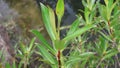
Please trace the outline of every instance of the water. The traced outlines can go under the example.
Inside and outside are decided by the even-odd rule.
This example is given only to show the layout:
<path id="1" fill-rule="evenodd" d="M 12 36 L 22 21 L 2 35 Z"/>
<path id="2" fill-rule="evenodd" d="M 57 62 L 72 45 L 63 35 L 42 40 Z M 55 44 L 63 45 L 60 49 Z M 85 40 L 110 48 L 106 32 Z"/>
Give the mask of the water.
<path id="1" fill-rule="evenodd" d="M 55 8 L 56 6 L 57 0 L 33 0 L 35 1 L 31 0 L 6 0 L 6 3 L 4 0 L 0 0 L 0 22 L 1 20 L 0 24 L 5 23 L 6 23 L 8 24 L 5 26 L 9 26 L 8 25 L 13 28 L 17 25 L 17 29 L 18 29 L 20 30 L 16 30 L 20 33 L 21 36 L 22 34 L 23 38 L 30 39 L 28 38 L 33 37 L 31 33 L 30 34 L 29 30 L 34 29 L 38 29 L 36 30 L 42 29 L 40 28 L 44 26 L 43 25 L 40 9 L 39 7 L 41 6 L 39 4 L 40 2 L 46 5 L 49 5 L 55 12 Z M 81 13 L 82 16 L 84 14 L 80 12 L 79 9 L 85 10 L 84 9 L 84 8 L 82 4 L 81 0 L 65 0 L 65 12 L 63 17 L 62 20 L 61 26 L 66 26 L 72 24 L 75 19 L 77 18 L 76 15 L 80 13 Z M 65 36 L 66 30 L 62 30 L 61 33 L 61 38 L 63 38 Z M 47 39 L 49 38 L 49 37 L 45 30 L 42 31 L 42 32 Z M 104 3 L 103 0 L 100 0 L 101 3 Z M 12 22 L 12 26 L 11 24 Z"/>
<path id="2" fill-rule="evenodd" d="M 41 16 L 40 11 L 36 3 L 36 1 L 30 0 L 25 0 L 27 1 L 23 0 L 19 0 L 15 1 L 13 0 L 9 0 L 3 1 L 5 0 L 0 0 L 1 1 L 0 4 L 1 8 L 0 6 L 0 14 L 2 18 L 0 18 L 0 26 L 3 22 L 3 24 L 6 23 L 7 27 L 5 26 L 8 30 L 10 34 L 11 38 L 15 37 L 20 39 L 24 42 L 26 43 L 27 42 L 33 37 L 33 34 L 29 32 L 31 31 L 28 30 L 35 29 L 39 30 L 42 26 L 43 27 Z M 13 23 L 14 23 L 15 26 L 13 27 L 14 26 L 10 24 Z M 10 30 L 9 27 L 12 27 Z M 15 32 L 16 34 L 16 35 L 14 34 Z"/>
<path id="3" fill-rule="evenodd" d="M 18 1 L 10 0 L 6 0 L 6 2 L 2 0 L 0 0 L 1 1 L 0 4 L 1 7 L 0 8 L 1 9 L 0 12 L 0 20 L 3 24 L 3 22 L 5 23 L 6 21 L 7 25 L 8 25 L 12 23 L 13 24 L 13 22 L 15 26 L 17 25 L 17 27 L 15 27 L 15 29 L 17 28 L 18 30 L 15 30 L 19 32 L 16 32 L 20 34 L 20 37 L 23 37 L 23 39 L 25 38 L 24 42 L 25 41 L 27 40 L 25 39 L 30 40 L 30 39 L 28 38 L 33 37 L 31 33 L 28 31 L 32 29 L 37 29 L 37 30 L 41 29 L 42 26 L 43 28 L 43 24 L 41 16 L 39 7 L 40 7 L 39 3 L 41 2 L 45 4 L 45 5 L 49 5 L 54 11 L 56 6 L 57 0 L 35 0 L 37 1 L 29 0 L 22 0 Z M 79 13 L 78 9 L 82 9 L 84 8 L 80 6 L 82 6 L 81 1 L 79 3 L 79 0 L 65 0 L 65 12 L 63 17 L 62 20 L 61 26 L 66 26 L 71 24 L 76 18 L 76 14 Z M 49 38 L 49 37 L 45 30 L 42 31 L 42 32 L 45 37 L 47 37 L 48 40 Z M 66 30 L 62 30 L 61 33 L 61 38 L 63 38 L 66 32 Z M 10 25 L 10 27 L 13 27 L 10 29 L 14 28 L 13 26 L 14 25 Z M 8 26 L 7 28 L 9 29 Z M 12 22 L 11 20 L 12 18 Z"/>

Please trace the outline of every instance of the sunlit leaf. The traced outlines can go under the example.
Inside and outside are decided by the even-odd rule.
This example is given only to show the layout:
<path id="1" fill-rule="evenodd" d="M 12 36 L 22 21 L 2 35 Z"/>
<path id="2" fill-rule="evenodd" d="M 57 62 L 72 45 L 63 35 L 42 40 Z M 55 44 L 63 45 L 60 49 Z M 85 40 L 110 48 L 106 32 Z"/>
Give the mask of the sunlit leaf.
<path id="1" fill-rule="evenodd" d="M 50 23 L 53 31 L 57 39 L 58 37 L 56 31 L 56 27 L 55 16 L 54 11 L 49 7 L 48 6 L 49 12 L 49 17 L 50 15 L 49 19 L 50 17 Z"/>
<path id="2" fill-rule="evenodd" d="M 15 60 L 12 65 L 12 68 L 17 68 Z"/>
<path id="3" fill-rule="evenodd" d="M 51 46 L 46 40 L 40 32 L 36 30 L 31 30 L 32 33 L 41 41 L 43 45 L 46 45 L 44 46 L 48 49 L 54 54 L 57 53 L 55 51 Z"/>
<path id="4" fill-rule="evenodd" d="M 5 64 L 5 68 L 11 68 L 12 67 L 8 62 Z"/>
<path id="5" fill-rule="evenodd" d="M 56 40 L 56 38 L 52 28 L 55 28 L 53 27 L 52 27 L 50 22 L 52 22 L 50 20 L 49 9 L 41 3 L 40 2 L 41 6 L 42 15 L 44 23 L 44 24 L 47 30 L 48 34 L 49 34 L 51 39 L 54 40 Z"/>
<path id="6" fill-rule="evenodd" d="M 106 5 L 108 5 L 109 0 L 108 2 L 108 0 L 104 0 Z"/>
<path id="7" fill-rule="evenodd" d="M 58 0 L 56 8 L 56 12 L 58 19 L 58 21 L 61 21 L 61 19 L 64 13 L 64 0 Z"/>
<path id="8" fill-rule="evenodd" d="M 51 55 L 42 45 L 38 45 L 38 47 L 41 53 L 42 53 L 42 57 L 46 60 L 47 60 L 52 64 L 56 64 L 55 60 Z"/>
<path id="9" fill-rule="evenodd" d="M 108 14 L 107 11 L 106 6 L 99 4 L 98 8 L 99 7 L 100 16 L 101 15 L 103 19 L 107 21 L 108 20 L 107 15 Z"/>
<path id="10" fill-rule="evenodd" d="M 92 56 L 93 55 L 95 54 L 92 52 L 85 52 L 87 53 L 83 53 L 78 56 L 73 56 L 69 57 L 69 59 L 66 63 L 66 67 L 68 68 L 72 67 L 72 64 L 77 63 L 81 61 L 88 59 L 87 58 Z"/>
<path id="11" fill-rule="evenodd" d="M 25 45 L 21 42 L 20 44 L 21 54 L 25 54 L 26 53 L 26 49 Z"/>
<path id="12" fill-rule="evenodd" d="M 67 36 L 62 40 L 66 41 L 70 40 L 78 36 L 79 36 L 88 30 L 94 27 L 93 25 L 87 25 L 85 26 L 81 28 L 80 28 L 70 35 Z"/>
<path id="13" fill-rule="evenodd" d="M 106 39 L 111 42 L 112 42 L 112 39 L 111 38 L 100 31 L 98 32 Z"/>
<path id="14" fill-rule="evenodd" d="M 75 32 L 77 29 L 79 25 L 80 21 L 80 17 L 74 21 L 69 30 L 67 33 L 67 35 L 69 35 Z"/>
<path id="15" fill-rule="evenodd" d="M 55 47 L 57 50 L 61 50 L 65 48 L 64 43 L 66 43 L 62 40 L 55 40 L 54 43 Z"/>
<path id="16" fill-rule="evenodd" d="M 35 39 L 37 38 L 33 38 L 30 43 L 29 48 L 28 50 L 31 51 L 34 45 Z"/>
<path id="17" fill-rule="evenodd" d="M 107 51 L 105 56 L 102 58 L 105 59 L 110 58 L 118 53 L 118 50 L 116 49 L 111 49 Z"/>

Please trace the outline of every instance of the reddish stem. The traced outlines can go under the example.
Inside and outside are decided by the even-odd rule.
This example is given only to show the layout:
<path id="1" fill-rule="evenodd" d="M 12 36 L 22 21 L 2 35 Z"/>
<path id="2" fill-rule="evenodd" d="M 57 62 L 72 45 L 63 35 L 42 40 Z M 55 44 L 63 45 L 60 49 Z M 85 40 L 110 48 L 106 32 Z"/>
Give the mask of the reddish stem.
<path id="1" fill-rule="evenodd" d="M 112 29 L 110 27 L 110 21 L 108 21 L 108 25 L 110 30 L 110 33 L 112 33 Z"/>
<path id="2" fill-rule="evenodd" d="M 60 58 L 61 54 L 60 56 L 61 53 L 59 49 L 57 55 L 58 64 L 58 68 L 61 68 L 61 62 Z"/>

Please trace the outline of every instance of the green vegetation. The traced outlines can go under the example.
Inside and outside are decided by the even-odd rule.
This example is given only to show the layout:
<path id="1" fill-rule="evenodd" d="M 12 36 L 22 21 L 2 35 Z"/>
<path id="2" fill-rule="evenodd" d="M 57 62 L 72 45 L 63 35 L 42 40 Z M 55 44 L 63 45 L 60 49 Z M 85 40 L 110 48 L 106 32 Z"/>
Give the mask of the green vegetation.
<path id="1" fill-rule="evenodd" d="M 61 21 L 64 14 L 64 0 L 58 0 L 55 11 L 58 19 L 57 23 L 55 21 L 55 14 L 53 10 L 48 6 L 47 7 L 41 3 L 40 2 L 41 8 L 42 16 L 45 27 L 50 37 L 51 41 L 52 42 L 48 42 L 40 32 L 36 30 L 31 30 L 31 31 L 37 38 L 40 42 L 35 42 L 35 38 L 32 39 L 29 46 L 25 46 L 25 45 L 21 43 L 20 49 L 18 49 L 18 53 L 16 57 L 19 57 L 21 60 L 19 64 L 18 63 L 19 68 L 24 67 L 22 68 L 27 68 L 32 61 L 30 61 L 30 57 L 31 58 L 33 53 L 34 53 L 38 54 L 40 58 L 39 60 L 43 62 L 36 68 L 44 68 L 44 65 L 41 65 L 43 64 L 47 64 L 47 66 L 51 66 L 48 68 L 105 68 L 116 67 L 114 66 L 120 67 L 120 59 L 118 55 L 120 51 L 120 10 L 119 5 L 120 7 L 120 2 L 117 0 L 114 3 L 114 0 L 103 0 L 105 1 L 105 5 L 102 4 L 95 0 L 82 0 L 82 2 L 84 6 L 84 10 L 80 10 L 85 14 L 83 16 L 80 14 L 77 15 L 77 19 L 71 24 L 64 38 L 60 39 L 60 34 L 61 28 L 66 27 L 68 26 L 59 26 L 61 25 Z M 13 63 L 13 67 L 11 68 L 17 68 L 15 63 Z M 64 54 L 62 53 L 66 50 L 68 50 L 70 51 Z M 12 67 L 8 64 L 6 64 L 7 67 L 5 68 L 9 68 Z M 0 54 L 1 56 L 1 51 Z"/>

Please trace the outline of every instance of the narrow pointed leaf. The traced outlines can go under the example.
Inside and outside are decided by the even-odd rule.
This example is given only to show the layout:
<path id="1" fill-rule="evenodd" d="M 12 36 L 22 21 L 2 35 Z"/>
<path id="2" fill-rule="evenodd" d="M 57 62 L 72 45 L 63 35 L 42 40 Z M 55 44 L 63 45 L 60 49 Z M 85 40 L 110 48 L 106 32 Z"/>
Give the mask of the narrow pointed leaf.
<path id="1" fill-rule="evenodd" d="M 26 53 L 26 47 L 25 46 L 21 41 L 20 45 L 21 53 L 24 54 Z"/>
<path id="2" fill-rule="evenodd" d="M 30 43 L 29 47 L 29 51 L 31 51 L 33 47 L 34 43 L 34 42 L 36 38 L 33 38 Z"/>
<path id="3" fill-rule="evenodd" d="M 56 13 L 58 17 L 59 22 L 60 21 L 64 13 L 64 0 L 58 0 L 56 8 Z"/>
<path id="4" fill-rule="evenodd" d="M 80 21 L 80 17 L 74 21 L 69 30 L 67 33 L 67 35 L 69 35 L 75 32 L 77 29 L 79 25 Z"/>
<path id="5" fill-rule="evenodd" d="M 87 53 L 83 53 L 78 56 L 73 56 L 72 58 L 72 55 L 66 63 L 66 67 L 69 68 L 73 65 L 71 64 L 77 63 L 81 61 L 88 59 L 87 58 L 92 56 L 93 55 L 95 54 L 92 52 L 85 52 Z"/>
<path id="6" fill-rule="evenodd" d="M 41 3 L 41 7 L 42 15 L 45 27 L 46 27 L 47 31 L 50 36 L 51 39 L 54 40 L 56 39 L 55 35 L 51 26 L 51 25 L 50 21 L 51 23 L 49 13 L 49 9 Z"/>
<path id="7" fill-rule="evenodd" d="M 113 49 L 109 50 L 105 53 L 108 53 L 102 58 L 105 59 L 110 58 L 118 53 L 118 50 L 116 49 Z"/>
<path id="8" fill-rule="evenodd" d="M 54 12 L 49 6 L 48 8 L 49 10 L 50 22 L 53 32 L 54 33 L 56 38 L 58 38 L 57 34 L 56 29 L 55 16 Z"/>
<path id="9" fill-rule="evenodd" d="M 55 60 L 54 59 L 51 55 L 47 50 L 48 49 L 45 49 L 42 45 L 38 45 L 38 47 L 40 51 L 40 52 L 45 60 L 48 60 L 51 64 L 55 64 Z"/>
<path id="10" fill-rule="evenodd" d="M 36 30 L 31 30 L 32 33 L 36 36 L 37 36 L 37 38 L 41 41 L 43 45 L 45 45 L 46 48 L 50 50 L 54 55 L 55 53 L 55 51 L 51 46 L 46 40 L 40 32 Z"/>
<path id="11" fill-rule="evenodd" d="M 66 36 L 63 40 L 65 41 L 70 40 L 78 36 L 79 36 L 85 32 L 93 27 L 93 25 L 87 25 L 85 26 L 81 28 L 80 28 L 70 35 Z"/>
<path id="12" fill-rule="evenodd" d="M 100 31 L 98 32 L 106 39 L 111 42 L 112 42 L 112 39 L 111 38 Z"/>

